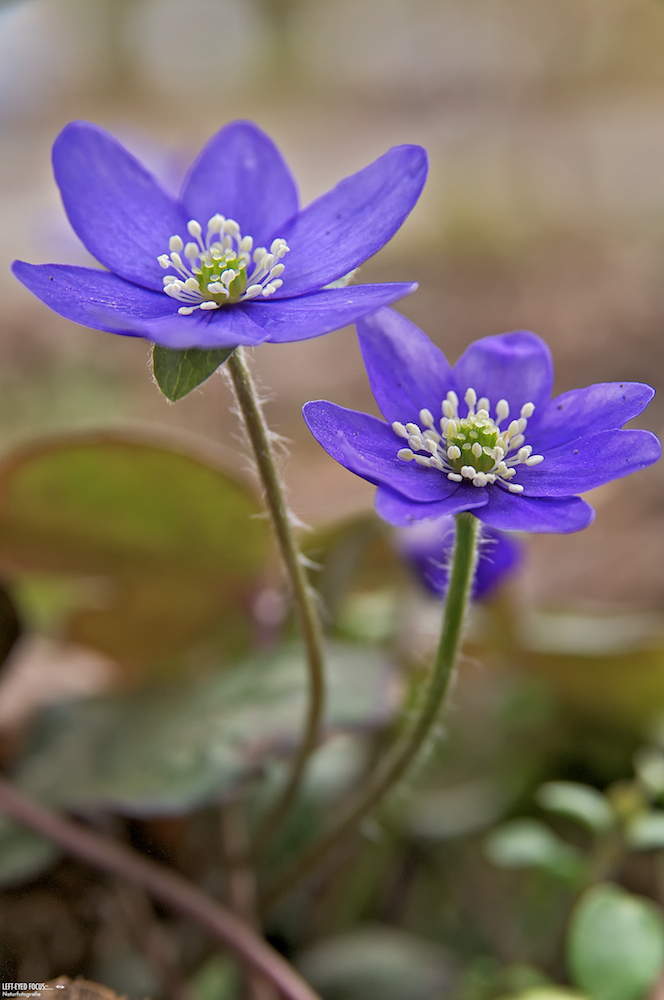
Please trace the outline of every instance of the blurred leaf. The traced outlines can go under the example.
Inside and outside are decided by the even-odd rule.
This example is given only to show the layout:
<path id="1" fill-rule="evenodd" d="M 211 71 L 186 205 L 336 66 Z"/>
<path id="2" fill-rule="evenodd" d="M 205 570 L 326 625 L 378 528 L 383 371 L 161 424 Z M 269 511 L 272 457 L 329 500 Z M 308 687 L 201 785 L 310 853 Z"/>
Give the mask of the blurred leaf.
<path id="1" fill-rule="evenodd" d="M 210 958 L 200 966 L 190 981 L 189 985 L 195 1000 L 236 1000 L 239 994 L 241 982 L 236 963 L 229 956 L 217 954 Z"/>
<path id="2" fill-rule="evenodd" d="M 561 841 L 546 825 L 535 819 L 522 818 L 513 820 L 499 827 L 491 833 L 485 842 L 485 849 L 488 859 L 499 868 L 540 868 L 559 878 L 574 880 L 583 876 L 585 869 L 583 857 L 577 849 Z"/>
<path id="3" fill-rule="evenodd" d="M 627 827 L 625 834 L 628 845 L 634 850 L 644 850 L 660 848 L 664 847 L 664 810 L 658 810 L 642 814 L 635 818 Z"/>
<path id="4" fill-rule="evenodd" d="M 132 667 L 172 658 L 211 629 L 226 630 L 227 644 L 247 624 L 241 613 L 266 556 L 269 543 L 269 526 L 258 516 L 260 508 L 246 488 L 215 467 L 177 450 L 115 434 L 58 439 L 16 454 L 0 466 L 0 563 L 14 571 L 112 579 L 105 606 L 83 610 L 71 621 L 64 638 L 94 647 Z"/>
<path id="5" fill-rule="evenodd" d="M 201 350 L 200 349 L 172 350 L 154 344 L 152 352 L 152 369 L 155 382 L 165 397 L 174 403 L 185 396 L 213 374 L 228 358 L 233 352 L 234 348 Z"/>
<path id="6" fill-rule="evenodd" d="M 568 937 L 568 961 L 571 975 L 576 985 L 590 994 L 594 1000 L 641 1000 L 654 983 L 664 967 L 664 922 L 660 908 L 645 898 L 629 894 L 617 885 L 606 883 L 590 888 L 581 898 L 572 915 Z"/>
<path id="7" fill-rule="evenodd" d="M 130 815 L 142 816 L 184 813 L 203 803 L 216 801 L 267 765 L 270 759 L 290 753 L 300 734 L 306 687 L 306 671 L 301 649 L 292 647 L 251 658 L 194 683 L 173 685 L 169 690 L 91 700 L 52 708 L 46 714 L 32 751 L 28 753 L 17 775 L 18 782 L 39 797 L 57 805 L 111 807 Z M 331 731 L 362 729 L 379 725 L 390 716 L 393 706 L 392 673 L 380 653 L 341 644 L 329 648 L 327 725 Z"/>
<path id="8" fill-rule="evenodd" d="M 29 830 L 0 816 L 0 887 L 12 886 L 32 879 L 51 866 L 58 857 L 60 852 L 52 843 Z"/>
<path id="9" fill-rule="evenodd" d="M 455 838 L 483 829 L 493 823 L 504 811 L 504 798 L 493 783 L 486 781 L 469 782 L 441 789 L 434 789 L 417 793 L 407 807 L 407 828 L 415 836 L 436 840 Z"/>
<path id="10" fill-rule="evenodd" d="M 584 1000 L 585 995 L 566 987 L 553 984 L 549 985 L 547 984 L 530 988 L 520 993 L 509 996 L 500 997 L 499 1000 Z"/>
<path id="11" fill-rule="evenodd" d="M 615 816 L 610 804 L 602 794 L 593 787 L 574 782 L 563 781 L 547 782 L 539 788 L 536 797 L 538 802 L 544 809 L 569 816 L 596 832 L 603 832 L 615 824 Z"/>
<path id="12" fill-rule="evenodd" d="M 351 932 L 316 944 L 299 957 L 297 965 L 307 980 L 328 1000 L 367 1000 L 373 998 L 384 1000 L 435 1000 L 447 994 L 452 982 L 452 973 L 446 954 L 429 942 L 403 931 L 388 927 L 375 926 L 360 928 Z"/>
<path id="13" fill-rule="evenodd" d="M 664 790 L 664 755 L 658 747 L 650 746 L 638 751 L 634 759 L 634 767 L 638 779 L 652 795 L 660 795 Z"/>

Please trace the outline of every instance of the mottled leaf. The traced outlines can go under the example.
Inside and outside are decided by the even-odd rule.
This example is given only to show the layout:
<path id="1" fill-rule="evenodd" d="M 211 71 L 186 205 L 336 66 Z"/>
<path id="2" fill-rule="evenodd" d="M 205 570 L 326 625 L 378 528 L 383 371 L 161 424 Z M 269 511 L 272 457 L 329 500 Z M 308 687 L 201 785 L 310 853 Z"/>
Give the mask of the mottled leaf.
<path id="1" fill-rule="evenodd" d="M 228 358 L 235 349 L 199 349 L 173 350 L 154 344 L 152 352 L 152 369 L 155 382 L 165 397 L 174 402 L 184 397 L 213 374 Z"/>
<path id="2" fill-rule="evenodd" d="M 91 700 L 54 708 L 47 713 L 35 743 L 18 772 L 17 781 L 39 797 L 59 806 L 111 807 L 130 815 L 143 816 L 185 812 L 204 802 L 215 801 L 262 768 L 271 759 L 288 754 L 297 743 L 301 729 L 306 687 L 306 669 L 300 647 L 289 647 L 274 653 L 253 657 L 195 683 L 173 685 L 169 690 Z M 383 722 L 393 710 L 392 674 L 381 653 L 337 644 L 329 649 L 327 725 L 330 731 L 365 729 Z"/>

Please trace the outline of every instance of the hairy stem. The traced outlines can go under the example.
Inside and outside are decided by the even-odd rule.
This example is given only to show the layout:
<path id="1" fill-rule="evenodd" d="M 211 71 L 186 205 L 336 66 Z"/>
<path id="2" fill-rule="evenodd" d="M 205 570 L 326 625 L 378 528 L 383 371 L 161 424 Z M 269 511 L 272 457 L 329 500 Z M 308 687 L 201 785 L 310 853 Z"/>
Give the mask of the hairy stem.
<path id="1" fill-rule="evenodd" d="M 227 363 L 240 409 L 253 450 L 265 497 L 289 580 L 305 647 L 308 670 L 308 707 L 300 745 L 293 762 L 289 777 L 279 797 L 264 819 L 254 845 L 257 851 L 267 843 L 289 811 L 297 796 L 308 761 L 317 746 L 324 711 L 325 689 L 323 635 L 315 602 L 304 568 L 301 554 L 292 529 L 290 516 L 262 408 L 242 348 L 238 347 L 229 358 Z"/>
<path id="2" fill-rule="evenodd" d="M 306 851 L 269 888 L 263 900 L 264 907 L 268 908 L 343 839 L 403 777 L 420 752 L 439 714 L 453 671 L 461 642 L 466 611 L 474 575 L 478 521 L 472 514 L 464 513 L 456 515 L 457 526 L 453 560 L 438 651 L 422 707 L 412 728 L 382 761 L 343 810 L 335 825 Z"/>
<path id="3" fill-rule="evenodd" d="M 273 983 L 287 1000 L 322 1000 L 281 955 L 236 916 L 181 875 L 125 846 L 75 823 L 37 802 L 4 779 L 0 777 L 0 812 L 39 833 L 56 844 L 67 853 L 95 867 L 120 877 L 139 887 L 167 906 L 194 919 L 224 946 L 231 950 L 242 963 L 261 973 Z"/>

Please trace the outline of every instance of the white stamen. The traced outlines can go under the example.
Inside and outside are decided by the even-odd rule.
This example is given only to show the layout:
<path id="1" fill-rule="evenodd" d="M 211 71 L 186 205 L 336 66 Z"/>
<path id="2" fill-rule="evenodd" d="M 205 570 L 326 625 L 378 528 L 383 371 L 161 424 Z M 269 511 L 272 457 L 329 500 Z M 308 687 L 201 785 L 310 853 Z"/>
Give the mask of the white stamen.
<path id="1" fill-rule="evenodd" d="M 175 235 L 170 237 L 169 242 L 169 250 L 173 252 L 177 252 L 182 251 L 183 247 L 183 242 L 180 236 Z"/>
<path id="2" fill-rule="evenodd" d="M 500 423 L 509 418 L 510 408 L 506 399 L 500 398 L 495 408 L 496 419 L 492 418 L 489 397 L 478 398 L 474 389 L 470 386 L 463 396 L 468 409 L 467 417 L 458 416 L 458 395 L 451 389 L 441 404 L 442 416 L 439 421 L 442 437 L 435 428 L 435 418 L 427 407 L 419 411 L 419 420 L 424 430 L 414 423 L 392 422 L 392 429 L 397 436 L 406 439 L 409 447 L 398 450 L 397 456 L 404 461 L 414 461 L 421 466 L 442 471 L 450 481 L 459 483 L 468 480 L 477 488 L 497 484 L 516 494 L 524 492 L 522 484 L 511 482 L 518 473 L 518 465 L 533 467 L 544 461 L 544 455 L 532 455 L 533 447 L 525 444 L 525 433 L 529 418 L 534 412 L 534 404 L 526 403 L 521 408 L 519 418 L 511 421 L 506 430 L 500 431 Z M 460 465 L 460 461 L 468 462 L 472 455 L 475 464 Z"/>

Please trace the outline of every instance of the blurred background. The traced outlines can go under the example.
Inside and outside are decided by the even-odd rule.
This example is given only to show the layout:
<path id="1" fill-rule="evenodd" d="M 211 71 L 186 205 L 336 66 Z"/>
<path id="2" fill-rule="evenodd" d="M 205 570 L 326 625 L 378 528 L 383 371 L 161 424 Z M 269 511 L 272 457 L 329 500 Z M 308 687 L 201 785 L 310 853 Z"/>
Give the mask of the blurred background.
<path id="1" fill-rule="evenodd" d="M 77 327 L 39 304 L 8 272 L 11 261 L 90 263 L 68 225 L 49 166 L 52 141 L 67 122 L 81 117 L 105 127 L 175 190 L 194 155 L 211 134 L 232 118 L 252 118 L 276 140 L 298 180 L 305 203 L 400 142 L 420 143 L 430 151 L 431 171 L 422 198 L 394 240 L 362 268 L 361 281 L 418 280 L 419 290 L 396 307 L 425 330 L 453 362 L 473 339 L 518 328 L 533 329 L 550 343 L 556 366 L 556 392 L 606 380 L 664 381 L 664 0 L 220 0 L 6 0 L 0 7 L 0 437 L 3 453 L 75 431 L 147 434 L 223 460 L 241 479 L 246 468 L 228 386 L 217 376 L 175 406 L 167 404 L 149 378 L 147 343 Z M 451 748 L 434 783 L 471 782 L 454 807 L 468 820 L 453 830 L 441 827 L 439 806 L 423 804 L 404 841 L 390 845 L 374 866 L 380 906 L 368 889 L 355 908 L 341 903 L 317 925 L 330 934 L 377 918 L 450 943 L 471 932 L 465 999 L 498 995 L 501 962 L 534 962 L 561 976 L 560 955 L 500 914 L 510 883 L 489 876 L 479 846 L 436 854 L 441 843 L 533 807 L 533 791 L 544 778 L 573 777 L 599 787 L 632 779 L 631 754 L 646 740 L 664 706 L 664 468 L 660 465 L 592 493 L 598 521 L 579 535 L 529 538 L 523 566 L 504 602 L 477 617 L 471 642 L 480 662 L 466 668 L 455 704 Z M 352 328 L 300 344 L 259 347 L 254 353 L 255 369 L 268 394 L 267 419 L 291 444 L 284 471 L 295 513 L 314 528 L 370 512 L 373 489 L 331 461 L 309 436 L 299 413 L 303 401 L 323 397 L 359 409 L 374 409 Z M 105 571 L 81 558 L 65 568 L 80 581 L 65 594 L 27 571 L 59 571 L 58 555 L 43 563 L 10 546 L 5 521 L 0 526 L 0 562 L 34 631 L 53 639 L 52 622 L 76 605 L 88 573 L 84 605 L 104 606 L 96 578 Z M 96 943 L 97 964 L 57 946 L 53 961 L 43 957 L 31 891 L 53 899 L 40 883 L 36 889 L 10 889 L 12 906 L 25 906 L 26 943 L 8 949 L 10 978 L 36 979 L 80 969 L 132 995 L 161 994 L 149 976 L 119 974 L 114 942 Z M 335 624 L 346 639 L 387 642 L 390 606 L 382 589 L 385 556 L 371 551 L 355 602 Z M 12 728 L 45 683 L 44 657 L 52 667 L 57 652 L 40 648 L 4 693 L 9 762 L 21 752 Z M 116 651 L 108 630 L 81 667 L 60 664 L 53 690 L 86 694 L 106 689 Z M 252 614 L 268 637 L 283 618 L 274 566 L 261 579 L 263 602 Z M 435 870 L 450 893 L 431 924 L 425 873 Z M 664 434 L 664 403 L 658 397 L 637 424 Z M 640 862 L 626 883 L 655 896 L 653 870 Z M 177 856 L 180 835 L 165 827 L 151 833 L 162 850 Z M 412 875 L 418 916 L 394 917 Z M 274 937 L 288 951 L 293 922 L 278 918 Z M 420 995 L 438 999 L 447 971 Z M 422 634 L 430 640 L 438 612 L 429 608 Z M 338 962 L 323 951 L 307 968 Z M 140 643 L 116 656 L 136 663 Z M 212 978 L 199 997 L 222 996 Z M 85 646 L 84 626 L 66 632 Z M 470 747 L 465 726 L 485 737 Z M 326 997 L 356 997 L 330 987 Z M 55 895 L 74 877 L 67 868 Z M 489 677 L 492 656 L 502 665 Z"/>

